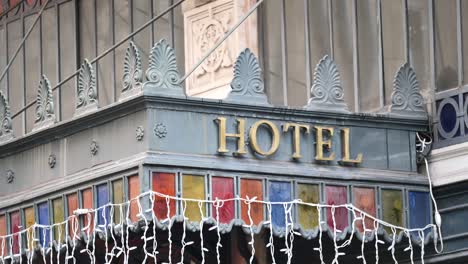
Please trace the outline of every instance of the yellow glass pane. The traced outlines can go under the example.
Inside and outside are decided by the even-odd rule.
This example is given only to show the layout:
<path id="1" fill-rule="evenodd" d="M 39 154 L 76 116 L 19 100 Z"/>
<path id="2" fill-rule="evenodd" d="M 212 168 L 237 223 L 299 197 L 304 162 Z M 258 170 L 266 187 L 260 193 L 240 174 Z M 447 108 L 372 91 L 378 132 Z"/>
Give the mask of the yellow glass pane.
<path id="1" fill-rule="evenodd" d="M 60 223 L 64 221 L 64 206 L 63 199 L 59 198 L 52 201 L 53 211 L 53 218 L 54 224 Z M 59 241 L 59 231 L 60 233 L 60 240 L 62 240 L 63 241 L 66 235 L 65 230 L 65 224 L 61 225 L 54 228 L 54 239 L 55 241 Z"/>
<path id="2" fill-rule="evenodd" d="M 397 190 L 382 190 L 381 196 L 382 196 L 383 220 L 394 225 L 404 227 L 403 210 L 403 203 L 402 192 Z M 391 233 L 391 228 L 386 228 L 387 232 Z"/>
<path id="3" fill-rule="evenodd" d="M 115 204 L 119 204 L 124 202 L 124 194 L 123 181 L 121 180 L 117 180 L 113 182 L 112 181 L 113 199 L 113 203 Z M 118 223 L 117 224 L 121 223 L 121 221 L 120 216 L 121 218 L 120 210 L 119 206 L 115 206 L 117 207 L 114 207 L 114 223 Z"/>
<path id="4" fill-rule="evenodd" d="M 31 230 L 28 228 L 35 224 L 35 218 L 34 209 L 33 207 L 29 207 L 29 208 L 24 209 L 25 221 L 26 227 L 28 234 L 29 238 L 28 241 L 27 248 L 30 249 L 34 248 L 35 243 L 34 245 L 32 234 L 32 228 Z"/>
<path id="5" fill-rule="evenodd" d="M 204 176 L 184 175 L 183 178 L 183 187 L 182 194 L 184 198 L 201 199 L 205 199 L 205 183 Z M 187 202 L 187 206 L 185 214 L 189 219 L 191 221 L 200 221 L 201 219 L 200 210 L 199 206 L 197 202 Z M 204 216 L 206 216 L 205 204 L 203 204 L 202 208 Z"/>
<path id="6" fill-rule="evenodd" d="M 299 222 L 304 229 L 312 229 L 318 226 L 318 212 L 316 207 L 314 207 L 303 205 L 299 205 L 298 208 Z M 304 184 L 298 184 L 298 196 L 303 202 L 319 204 L 320 194 L 319 185 Z"/>

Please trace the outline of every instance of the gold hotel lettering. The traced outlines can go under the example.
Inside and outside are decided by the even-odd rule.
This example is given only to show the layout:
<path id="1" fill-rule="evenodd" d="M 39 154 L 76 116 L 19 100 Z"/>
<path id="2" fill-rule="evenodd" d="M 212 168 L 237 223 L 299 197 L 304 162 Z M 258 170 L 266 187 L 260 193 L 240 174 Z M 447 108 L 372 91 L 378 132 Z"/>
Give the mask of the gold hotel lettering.
<path id="1" fill-rule="evenodd" d="M 273 122 L 266 120 L 259 120 L 252 125 L 249 130 L 249 140 L 252 151 L 263 156 L 269 156 L 274 154 L 278 150 L 280 142 L 280 133 L 277 127 Z M 214 120 L 218 122 L 219 140 L 219 144 L 218 153 L 225 153 L 229 152 L 226 145 L 226 141 L 228 137 L 237 140 L 237 149 L 234 154 L 246 154 L 245 141 L 245 119 L 236 119 L 237 127 L 237 133 L 226 133 L 226 117 L 219 117 Z M 316 132 L 315 137 L 316 153 L 315 160 L 322 161 L 334 161 L 337 155 L 332 150 L 332 138 L 335 132 L 335 128 L 322 126 L 313 126 Z M 293 123 L 285 123 L 282 127 L 283 134 L 291 131 L 293 148 L 292 155 L 293 160 L 302 158 L 301 151 L 301 137 L 302 133 L 306 134 L 310 133 L 311 126 L 303 124 Z M 358 164 L 362 162 L 363 158 L 363 154 L 359 153 L 355 159 L 351 158 L 350 149 L 350 128 L 340 128 L 342 152 L 342 156 L 340 162 L 350 164 Z M 267 150 L 262 149 L 258 143 L 257 133 L 261 126 L 269 130 L 271 137 L 271 147 Z M 324 150 L 329 150 L 329 154 L 325 154 Z"/>

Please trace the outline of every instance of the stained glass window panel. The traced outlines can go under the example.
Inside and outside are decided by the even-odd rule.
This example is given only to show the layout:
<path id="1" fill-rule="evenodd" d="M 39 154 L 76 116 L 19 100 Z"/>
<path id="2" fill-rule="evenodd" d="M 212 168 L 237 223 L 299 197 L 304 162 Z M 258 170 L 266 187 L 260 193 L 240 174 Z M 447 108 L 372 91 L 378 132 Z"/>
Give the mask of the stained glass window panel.
<path id="1" fill-rule="evenodd" d="M 358 187 L 354 188 L 353 187 L 354 205 L 361 210 L 370 215 L 376 216 L 375 190 L 372 188 L 367 188 Z M 365 225 L 367 229 L 373 227 L 373 220 L 369 218 L 365 219 Z M 357 221 L 356 226 L 362 233 L 363 227 L 362 221 Z M 356 215 L 359 216 L 359 214 Z"/>
<path id="2" fill-rule="evenodd" d="M 219 199 L 230 199 L 234 198 L 234 182 L 233 178 L 219 177 L 212 177 L 212 200 Z M 218 209 L 219 213 L 219 221 L 222 223 L 229 223 L 235 217 L 234 206 L 234 201 L 227 201 L 229 202 L 224 202 L 223 206 Z M 217 215 L 216 208 L 213 204 L 212 213 L 213 211 L 213 216 L 216 220 Z"/>
<path id="3" fill-rule="evenodd" d="M 271 202 L 286 202 L 291 200 L 291 184 L 288 182 L 283 182 L 271 181 L 269 188 L 269 196 Z M 272 205 L 271 213 L 273 218 L 271 219 L 273 226 L 281 227 L 285 227 L 286 223 L 285 214 L 285 207 L 281 204 Z M 288 219 L 289 222 L 289 216 Z"/>
<path id="4" fill-rule="evenodd" d="M 0 215 L 0 236 L 3 236 L 7 234 L 6 218 L 5 215 Z M 6 255 L 6 240 L 0 239 L 0 256 L 4 256 Z M 4 244 L 5 246 L 2 251 L 1 247 L 2 249 L 2 244 Z"/>
<path id="5" fill-rule="evenodd" d="M 74 215 L 74 211 L 78 209 L 78 201 L 77 194 L 75 193 L 67 196 L 68 214 L 68 216 L 70 216 Z M 79 227 L 75 229 L 75 221 L 77 221 L 77 218 L 72 218 L 72 219 L 69 224 L 69 235 L 73 237 L 75 236 L 74 232 L 77 233 L 79 232 Z"/>
<path id="6" fill-rule="evenodd" d="M 98 185 L 96 188 L 96 193 L 97 197 L 96 198 L 97 204 L 97 208 L 102 207 L 108 203 L 109 199 L 108 187 L 107 184 L 101 184 L 103 185 Z M 109 216 L 109 207 L 105 207 L 105 211 L 104 208 L 98 209 L 97 213 L 98 221 L 97 221 L 99 225 L 102 225 L 109 222 L 110 217 Z"/>
<path id="7" fill-rule="evenodd" d="M 347 194 L 347 187 L 343 186 L 326 186 L 325 188 L 326 196 L 326 200 L 328 205 L 343 205 L 348 203 Z M 335 221 L 333 221 L 332 209 L 330 208 L 327 209 L 327 220 L 328 226 L 332 229 L 336 226 L 337 230 L 344 230 L 348 225 L 348 209 L 341 207 L 343 208 L 335 208 L 334 217 Z"/>
<path id="8" fill-rule="evenodd" d="M 47 202 L 45 202 L 38 205 L 38 216 L 39 224 L 44 225 L 48 225 L 50 224 L 49 219 L 49 207 Z M 50 239 L 50 230 L 43 228 L 38 228 L 40 243 L 42 247 L 46 247 L 49 243 Z"/>
<path id="9" fill-rule="evenodd" d="M 53 219 L 55 224 L 60 223 L 64 221 L 64 206 L 63 199 L 59 198 L 52 201 L 53 211 Z M 55 241 L 59 241 L 59 236 L 61 242 L 64 238 L 65 234 L 65 225 L 61 225 L 56 227 L 55 227 L 53 231 L 54 235 L 54 239 Z"/>
<path id="10" fill-rule="evenodd" d="M 139 180 L 138 176 L 130 176 L 132 177 L 128 177 L 128 185 L 129 199 L 132 200 L 130 204 L 130 217 L 131 221 L 135 222 L 138 220 L 137 215 L 139 213 L 138 202 L 135 198 L 140 194 Z"/>
<path id="11" fill-rule="evenodd" d="M 17 211 L 10 214 L 10 228 L 11 235 L 20 231 L 21 221 L 20 213 L 21 212 Z M 13 238 L 12 253 L 14 254 L 18 254 L 19 252 L 19 239 L 18 235 L 14 235 Z"/>
<path id="12" fill-rule="evenodd" d="M 123 180 L 117 180 L 112 182 L 112 190 L 113 198 L 112 202 L 115 204 L 122 204 L 124 201 L 124 191 Z M 121 215 L 119 206 L 115 206 L 117 207 L 114 207 L 114 213 L 113 217 L 114 219 L 114 223 L 118 223 L 116 224 L 122 223 L 121 218 L 121 216 L 123 216 L 126 214 Z"/>
<path id="13" fill-rule="evenodd" d="M 263 200 L 263 180 L 247 179 L 241 179 L 240 193 L 242 198 L 250 198 L 257 197 L 257 200 Z M 263 205 L 259 203 L 251 203 L 250 208 L 250 215 L 254 224 L 260 223 L 264 218 L 264 212 Z M 250 223 L 248 211 L 248 205 L 244 203 L 241 203 L 241 210 L 242 218 L 245 223 Z"/>
<path id="14" fill-rule="evenodd" d="M 29 234 L 29 239 L 27 242 L 27 248 L 31 249 L 35 246 L 34 245 L 32 237 L 32 230 L 29 230 L 28 228 L 35 224 L 35 218 L 34 207 L 29 207 L 24 209 L 25 224 L 25 228 L 28 229 L 27 233 Z M 26 235 L 22 237 L 25 239 L 27 239 L 27 235 Z M 1 247 L 1 243 L 0 245 Z"/>
<path id="15" fill-rule="evenodd" d="M 155 172 L 153 175 L 153 191 L 158 193 L 167 195 L 171 196 L 175 196 L 176 194 L 175 174 L 171 173 L 164 173 Z M 161 220 L 167 218 L 168 208 L 171 217 L 175 214 L 176 210 L 175 201 L 170 199 L 169 204 L 169 209 L 166 203 L 166 199 L 162 197 L 156 196 L 155 201 L 154 208 L 153 208 L 157 218 Z"/>
<path id="16" fill-rule="evenodd" d="M 403 203 L 402 192 L 398 190 L 382 190 L 381 197 L 382 195 L 382 206 L 383 220 L 391 224 L 398 226 L 404 226 L 403 211 Z M 391 232 L 390 228 L 386 228 L 387 232 Z"/>
<path id="17" fill-rule="evenodd" d="M 431 223 L 431 206 L 429 196 L 427 192 L 411 191 L 408 193 L 409 203 L 409 222 L 410 228 L 422 228 Z"/>
<path id="18" fill-rule="evenodd" d="M 318 212 L 317 207 L 313 207 L 304 205 L 298 205 L 298 210 L 299 222 L 302 228 L 307 229 L 312 229 L 318 226 Z M 318 185 L 306 184 L 298 184 L 297 188 L 298 196 L 303 202 L 319 204 L 320 200 L 320 190 Z"/>
<path id="19" fill-rule="evenodd" d="M 205 199 L 205 180 L 204 176 L 184 175 L 183 178 L 183 190 L 182 194 L 184 198 L 201 199 Z M 201 215 L 199 206 L 197 202 L 187 202 L 186 213 L 185 211 L 185 216 L 188 217 L 190 221 L 201 221 Z M 204 203 L 201 209 L 205 217 L 206 215 L 206 211 Z"/>
<path id="20" fill-rule="evenodd" d="M 85 209 L 90 209 L 94 208 L 93 205 L 93 193 L 92 188 L 90 188 L 82 191 L 82 207 Z M 94 220 L 93 214 L 89 214 L 91 215 L 84 215 L 82 216 L 83 222 L 84 227 L 88 226 L 89 223 L 90 229 L 83 232 L 87 233 L 89 230 L 90 234 L 93 230 L 93 224 Z"/>

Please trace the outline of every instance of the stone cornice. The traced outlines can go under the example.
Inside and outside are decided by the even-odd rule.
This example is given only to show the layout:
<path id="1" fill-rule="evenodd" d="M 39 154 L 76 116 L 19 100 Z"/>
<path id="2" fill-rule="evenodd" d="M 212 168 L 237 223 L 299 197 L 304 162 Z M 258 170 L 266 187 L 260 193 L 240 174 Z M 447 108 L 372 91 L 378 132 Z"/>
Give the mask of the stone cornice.
<path id="1" fill-rule="evenodd" d="M 99 125 L 148 108 L 170 109 L 179 111 L 229 114 L 239 116 L 252 116 L 283 120 L 292 120 L 298 122 L 323 123 L 333 125 L 348 125 L 375 128 L 385 128 L 414 131 L 424 131 L 427 127 L 427 120 L 420 120 L 390 117 L 385 114 L 363 113 L 344 113 L 312 111 L 299 108 L 252 105 L 230 103 L 220 100 L 197 98 L 182 96 L 167 97 L 154 95 L 146 93 L 101 108 L 97 111 L 75 117 L 71 119 L 59 122 L 46 129 L 29 133 L 25 136 L 19 137 L 0 146 L 0 158 L 14 154 L 54 140 L 62 138 Z"/>

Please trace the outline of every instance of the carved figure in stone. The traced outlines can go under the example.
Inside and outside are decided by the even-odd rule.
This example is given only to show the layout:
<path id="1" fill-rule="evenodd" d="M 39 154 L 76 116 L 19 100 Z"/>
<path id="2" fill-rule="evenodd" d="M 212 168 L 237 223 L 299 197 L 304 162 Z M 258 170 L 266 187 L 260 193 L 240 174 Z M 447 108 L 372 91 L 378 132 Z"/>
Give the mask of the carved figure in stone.
<path id="1" fill-rule="evenodd" d="M 2 91 L 0 91 L 0 142 L 6 141 L 12 138 L 13 137 L 12 122 L 11 114 L 9 105 L 8 101 L 4 95 Z"/>
<path id="2" fill-rule="evenodd" d="M 76 107 L 77 109 L 86 107 L 93 104 L 96 104 L 97 102 L 96 79 L 94 71 L 92 66 L 86 58 L 81 66 L 78 78 L 77 97 L 77 103 Z"/>
<path id="3" fill-rule="evenodd" d="M 131 41 L 128 48 L 127 47 L 124 63 L 123 85 L 122 92 L 126 92 L 130 90 L 135 87 L 140 87 L 143 77 L 142 65 L 140 53 L 138 47 Z"/>
<path id="4" fill-rule="evenodd" d="M 157 93 L 163 95 L 184 95 L 184 91 L 180 83 L 180 77 L 175 54 L 173 48 L 168 44 L 166 40 L 162 39 L 151 50 L 149 61 L 149 67 L 146 73 L 147 82 L 145 82 L 143 90 L 153 93 Z"/>
<path id="5" fill-rule="evenodd" d="M 234 77 L 231 83 L 231 91 L 226 100 L 226 101 L 242 103 L 261 104 L 268 105 L 267 97 L 264 91 L 264 83 L 262 75 L 262 70 L 255 55 L 248 48 L 241 52 L 236 61 L 234 68 Z"/>
<path id="6" fill-rule="evenodd" d="M 344 91 L 341 83 L 340 74 L 335 62 L 326 54 L 319 62 L 315 68 L 313 86 L 312 84 L 311 92 L 312 96 L 305 108 L 311 110 L 323 111 L 348 112 L 348 108 L 344 100 Z"/>
<path id="7" fill-rule="evenodd" d="M 390 111 L 392 115 L 401 116 L 423 118 L 427 118 L 427 114 L 424 108 L 424 100 L 420 92 L 419 82 L 418 82 L 415 71 L 413 69 L 408 63 L 404 63 L 399 69 L 395 77 L 394 82 L 394 88 L 391 97 L 392 101 L 392 105 L 390 107 Z"/>
<path id="8" fill-rule="evenodd" d="M 49 81 L 45 75 L 43 74 L 39 84 L 36 102 L 36 108 L 35 110 L 36 118 L 35 120 L 36 126 L 42 126 L 46 123 L 54 124 L 55 120 L 54 101 L 52 89 Z"/>

